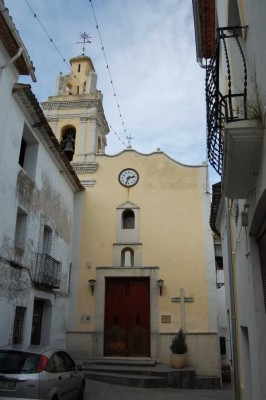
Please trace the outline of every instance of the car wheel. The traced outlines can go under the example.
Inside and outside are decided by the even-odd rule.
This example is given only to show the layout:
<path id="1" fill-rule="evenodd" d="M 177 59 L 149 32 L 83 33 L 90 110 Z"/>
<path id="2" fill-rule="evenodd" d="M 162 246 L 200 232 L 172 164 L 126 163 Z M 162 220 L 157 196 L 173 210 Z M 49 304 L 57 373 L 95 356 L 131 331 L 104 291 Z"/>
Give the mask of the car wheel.
<path id="1" fill-rule="evenodd" d="M 84 399 L 85 383 L 83 382 L 82 381 L 81 385 L 78 395 L 77 400 L 82 400 Z"/>

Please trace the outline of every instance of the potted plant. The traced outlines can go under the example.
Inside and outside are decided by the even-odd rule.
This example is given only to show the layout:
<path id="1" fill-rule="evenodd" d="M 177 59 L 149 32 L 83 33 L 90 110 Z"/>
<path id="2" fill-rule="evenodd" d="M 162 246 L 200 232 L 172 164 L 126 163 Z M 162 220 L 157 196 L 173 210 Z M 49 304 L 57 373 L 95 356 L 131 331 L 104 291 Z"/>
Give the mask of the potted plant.
<path id="1" fill-rule="evenodd" d="M 171 363 L 173 367 L 179 369 L 184 367 L 185 361 L 185 355 L 187 351 L 187 348 L 186 337 L 181 328 L 178 333 L 172 340 L 170 347 L 171 353 L 172 351 L 171 359 Z"/>

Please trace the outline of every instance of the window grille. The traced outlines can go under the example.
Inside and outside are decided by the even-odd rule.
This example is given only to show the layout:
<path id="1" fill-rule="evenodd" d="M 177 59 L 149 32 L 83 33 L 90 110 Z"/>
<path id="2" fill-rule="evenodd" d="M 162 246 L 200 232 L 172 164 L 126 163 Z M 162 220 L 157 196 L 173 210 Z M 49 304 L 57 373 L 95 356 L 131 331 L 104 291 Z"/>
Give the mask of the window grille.
<path id="1" fill-rule="evenodd" d="M 12 344 L 21 344 L 23 339 L 23 335 L 24 321 L 26 311 L 26 307 L 24 307 L 16 306 L 15 316 L 14 321 L 13 333 Z"/>

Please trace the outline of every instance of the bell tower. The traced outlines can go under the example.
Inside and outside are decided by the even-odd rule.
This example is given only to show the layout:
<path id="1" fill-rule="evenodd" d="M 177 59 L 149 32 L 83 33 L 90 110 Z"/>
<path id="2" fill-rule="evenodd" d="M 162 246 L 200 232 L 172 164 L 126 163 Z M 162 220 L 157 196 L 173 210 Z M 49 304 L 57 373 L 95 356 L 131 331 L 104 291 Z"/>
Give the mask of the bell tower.
<path id="1" fill-rule="evenodd" d="M 105 117 L 102 103 L 103 97 L 101 93 L 97 88 L 97 75 L 90 57 L 83 55 L 70 59 L 71 68 L 71 72 L 65 76 L 60 73 L 56 81 L 56 92 L 55 96 L 50 96 L 47 101 L 42 103 L 44 113 L 53 131 L 76 172 L 93 173 L 97 168 L 96 155 L 105 152 L 106 140 L 106 136 L 109 131 L 108 125 Z"/>

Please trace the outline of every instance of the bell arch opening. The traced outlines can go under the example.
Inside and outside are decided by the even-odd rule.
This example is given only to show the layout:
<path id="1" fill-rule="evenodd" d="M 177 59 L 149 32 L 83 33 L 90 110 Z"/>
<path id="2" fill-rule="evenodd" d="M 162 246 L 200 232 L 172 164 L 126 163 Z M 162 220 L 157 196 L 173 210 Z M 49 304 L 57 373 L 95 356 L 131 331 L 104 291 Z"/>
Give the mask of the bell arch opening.
<path id="1" fill-rule="evenodd" d="M 69 161 L 72 161 L 75 151 L 76 130 L 73 126 L 72 126 L 66 126 L 68 127 L 64 127 L 61 132 L 61 146 L 65 154 Z"/>

